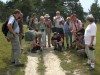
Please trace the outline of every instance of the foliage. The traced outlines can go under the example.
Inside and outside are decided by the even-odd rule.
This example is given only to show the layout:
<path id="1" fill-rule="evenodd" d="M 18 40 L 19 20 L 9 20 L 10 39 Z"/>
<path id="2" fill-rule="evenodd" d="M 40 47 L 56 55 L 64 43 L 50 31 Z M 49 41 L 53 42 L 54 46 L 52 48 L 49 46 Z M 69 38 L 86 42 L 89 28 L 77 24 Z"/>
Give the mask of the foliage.
<path id="1" fill-rule="evenodd" d="M 100 22 L 100 15 L 99 17 L 100 13 L 100 7 L 98 3 L 97 2 L 97 1 L 91 5 L 90 13 L 93 14 L 94 18 L 95 18 L 96 22 Z"/>
<path id="2" fill-rule="evenodd" d="M 36 12 L 38 16 L 38 17 L 47 13 L 50 14 L 51 18 L 50 16 L 51 20 L 52 18 L 55 14 L 55 13 L 58 9 L 61 13 L 63 17 L 64 15 L 64 19 L 66 16 L 70 16 L 66 13 L 68 13 L 68 8 L 71 12 L 72 11 L 78 15 L 79 19 L 83 20 L 84 19 L 83 15 L 84 15 L 82 6 L 80 5 L 82 4 L 77 3 L 80 1 L 78 0 L 11 0 L 7 2 L 6 3 L 6 4 L 2 2 L 0 2 L 1 9 L 0 7 L 0 9 L 1 13 L 5 16 L 1 16 L 2 20 L 4 19 L 2 18 L 6 19 L 11 13 L 12 15 L 12 12 L 16 9 L 20 9 L 24 15 L 24 22 L 25 20 L 27 15 L 29 15 L 33 13 L 34 12 Z M 66 7 L 64 4 L 64 2 L 69 2 L 70 1 L 74 3 L 74 6 L 71 6 L 71 9 L 70 7 Z M 73 13 L 69 12 L 70 13 L 72 14 Z"/>

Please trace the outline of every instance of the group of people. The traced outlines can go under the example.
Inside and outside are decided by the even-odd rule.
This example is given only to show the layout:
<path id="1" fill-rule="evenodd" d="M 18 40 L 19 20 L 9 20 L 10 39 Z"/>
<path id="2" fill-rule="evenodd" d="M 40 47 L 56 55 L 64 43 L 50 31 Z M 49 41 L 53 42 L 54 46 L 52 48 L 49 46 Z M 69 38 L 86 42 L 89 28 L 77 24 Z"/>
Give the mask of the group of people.
<path id="1" fill-rule="evenodd" d="M 79 54 L 84 52 L 88 58 L 88 62 L 86 63 L 90 64 L 91 69 L 94 69 L 95 65 L 94 45 L 96 44 L 96 33 L 97 29 L 93 15 L 88 15 L 86 19 L 88 23 L 88 25 L 85 30 L 84 28 L 84 24 L 78 19 L 76 14 L 72 14 L 71 16 L 66 17 L 65 21 L 63 16 L 61 16 L 60 11 L 56 11 L 56 16 L 53 17 L 53 21 L 51 20 L 50 19 L 50 15 L 48 14 L 43 15 L 45 16 L 40 16 L 39 21 L 36 13 L 33 13 L 31 17 L 27 17 L 27 19 L 26 19 L 29 30 L 26 33 L 25 31 L 25 35 L 26 40 L 31 41 L 32 41 L 32 47 L 31 52 L 35 52 L 42 47 L 43 47 L 44 50 L 47 46 L 46 41 L 46 34 L 48 38 L 48 47 L 54 46 L 54 50 L 61 51 L 66 47 L 66 50 L 71 49 L 76 49 Z M 17 10 L 15 10 L 13 14 L 13 15 L 10 16 L 8 23 L 8 27 L 9 31 L 7 35 L 7 38 L 11 41 L 12 47 L 12 57 L 11 62 L 15 63 L 16 67 L 17 66 L 23 65 L 21 63 L 20 65 L 19 57 L 21 52 L 21 47 L 19 39 L 20 32 L 23 33 L 23 29 L 20 30 L 20 26 L 18 22 L 21 20 L 22 22 L 22 15 L 21 11 Z M 64 41 L 66 42 L 64 46 Z M 21 34 L 21 38 L 22 40 L 22 36 Z M 26 38 L 27 36 L 29 39 Z"/>

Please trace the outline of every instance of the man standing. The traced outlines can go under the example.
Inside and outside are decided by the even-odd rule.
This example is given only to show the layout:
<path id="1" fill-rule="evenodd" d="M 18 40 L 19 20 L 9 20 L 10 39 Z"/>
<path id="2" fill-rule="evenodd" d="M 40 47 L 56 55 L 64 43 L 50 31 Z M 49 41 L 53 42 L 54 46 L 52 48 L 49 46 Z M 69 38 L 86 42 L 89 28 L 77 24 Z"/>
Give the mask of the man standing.
<path id="1" fill-rule="evenodd" d="M 64 34 L 66 39 L 66 45 L 67 45 L 67 49 L 69 49 L 69 45 L 70 45 L 70 47 L 72 47 L 72 33 L 71 33 L 71 30 L 72 30 L 71 20 L 70 20 L 70 17 L 68 17 L 66 18 L 66 22 L 64 23 Z M 70 41 L 69 40 L 70 40 Z M 70 42 L 70 43 L 69 43 Z"/>
<path id="2" fill-rule="evenodd" d="M 48 47 L 51 47 L 50 42 L 51 38 L 50 40 L 51 36 L 51 33 L 52 23 L 50 19 L 48 18 L 50 17 L 49 14 L 45 14 L 44 18 L 45 17 L 46 30 L 46 31 L 48 38 Z"/>
<path id="3" fill-rule="evenodd" d="M 53 19 L 55 24 L 55 32 L 60 33 L 59 30 L 59 29 L 61 26 L 60 27 L 60 22 L 64 23 L 64 18 L 60 15 L 60 11 L 56 11 L 56 15 Z"/>
<path id="4" fill-rule="evenodd" d="M 72 14 L 70 18 L 71 18 L 72 24 L 73 28 L 72 26 L 72 30 L 71 33 L 72 31 L 73 42 L 76 38 L 76 33 L 80 31 L 82 28 L 82 24 L 81 20 L 78 19 L 76 14 Z"/>
<path id="5" fill-rule="evenodd" d="M 12 55 L 11 62 L 15 64 L 16 67 L 20 67 L 25 65 L 23 64 L 21 64 L 19 60 L 21 52 L 21 48 L 19 40 L 19 33 L 20 31 L 19 26 L 17 20 L 21 15 L 21 11 L 17 9 L 12 13 L 14 14 L 10 16 L 7 26 L 8 26 L 9 32 L 7 34 L 8 39 L 11 41 L 12 49 Z"/>
<path id="6" fill-rule="evenodd" d="M 38 21 L 36 13 L 33 13 L 31 18 L 30 19 L 29 26 L 29 30 L 36 30 L 37 32 L 37 27 Z"/>
<path id="7" fill-rule="evenodd" d="M 22 42 L 21 42 L 23 38 L 23 14 L 21 12 L 21 17 L 18 18 L 18 23 L 20 30 L 19 35 L 19 39 L 21 46 L 21 50 L 23 50 L 22 46 Z"/>

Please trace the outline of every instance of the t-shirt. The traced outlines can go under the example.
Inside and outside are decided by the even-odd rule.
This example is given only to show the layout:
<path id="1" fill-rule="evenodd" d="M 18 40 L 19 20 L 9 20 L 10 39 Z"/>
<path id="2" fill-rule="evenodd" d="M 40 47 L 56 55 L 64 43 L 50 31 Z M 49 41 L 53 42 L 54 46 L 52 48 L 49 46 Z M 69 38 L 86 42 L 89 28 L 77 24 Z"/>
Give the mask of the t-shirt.
<path id="1" fill-rule="evenodd" d="M 46 27 L 45 24 L 43 24 L 39 23 L 37 27 L 42 29 L 38 30 L 41 32 L 43 32 Z"/>
<path id="2" fill-rule="evenodd" d="M 72 22 L 73 26 L 72 31 L 73 29 L 73 32 L 77 31 L 77 30 L 82 28 L 82 22 L 81 21 L 77 19 L 76 21 Z"/>
<path id="3" fill-rule="evenodd" d="M 11 15 L 9 19 L 8 24 L 9 24 L 13 25 L 13 23 L 14 23 L 14 27 L 16 25 L 16 27 L 13 28 L 16 28 L 13 30 L 17 33 L 21 32 L 20 31 L 20 29 L 18 23 L 15 19 L 13 15 Z M 14 22 L 15 21 L 15 24 Z"/>
<path id="4" fill-rule="evenodd" d="M 52 41 L 57 40 L 57 42 L 61 41 L 61 37 L 60 36 L 54 37 L 54 35 L 51 39 Z"/>
<path id="5" fill-rule="evenodd" d="M 89 45 L 91 42 L 91 36 L 95 36 L 93 41 L 93 45 L 97 44 L 96 43 L 96 37 L 97 27 L 95 23 L 94 22 L 91 24 L 89 24 L 85 30 L 84 38 L 85 40 L 85 44 Z"/>
<path id="6" fill-rule="evenodd" d="M 30 27 L 32 27 L 28 29 L 32 30 L 30 29 L 32 28 L 36 29 L 38 23 L 38 19 L 37 18 L 33 19 L 35 18 L 31 18 L 29 24 Z"/>
<path id="7" fill-rule="evenodd" d="M 57 20 L 56 18 L 55 25 L 55 27 L 59 28 L 60 27 L 59 23 L 62 21 L 64 21 L 64 19 L 61 15 L 58 19 L 56 15 Z"/>

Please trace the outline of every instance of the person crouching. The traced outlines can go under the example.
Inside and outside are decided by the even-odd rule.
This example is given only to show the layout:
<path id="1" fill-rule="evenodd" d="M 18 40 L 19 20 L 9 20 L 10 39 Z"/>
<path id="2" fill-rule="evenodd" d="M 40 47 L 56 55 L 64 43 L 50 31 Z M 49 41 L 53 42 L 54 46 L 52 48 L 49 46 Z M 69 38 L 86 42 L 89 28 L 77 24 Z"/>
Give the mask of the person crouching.
<path id="1" fill-rule="evenodd" d="M 51 43 L 54 47 L 54 50 L 62 51 L 62 47 L 63 39 L 60 35 L 59 33 L 55 32 L 54 33 L 51 39 Z"/>

